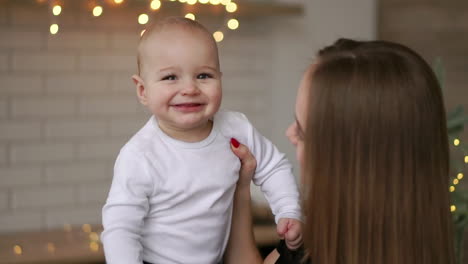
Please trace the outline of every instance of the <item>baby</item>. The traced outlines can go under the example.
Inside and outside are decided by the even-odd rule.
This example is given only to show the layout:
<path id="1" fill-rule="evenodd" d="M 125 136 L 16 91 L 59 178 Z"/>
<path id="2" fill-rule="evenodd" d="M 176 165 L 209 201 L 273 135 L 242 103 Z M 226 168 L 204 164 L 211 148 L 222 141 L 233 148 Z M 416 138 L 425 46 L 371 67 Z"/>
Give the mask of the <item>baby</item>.
<path id="1" fill-rule="evenodd" d="M 139 101 L 151 111 L 152 117 L 129 141 L 121 150 L 116 160 L 112 185 L 102 213 L 104 230 L 102 236 L 107 264 L 160 263 L 190 263 L 209 264 L 221 263 L 230 232 L 233 196 L 241 163 L 231 150 L 230 145 L 238 146 L 236 139 L 247 145 L 257 159 L 257 167 L 253 182 L 261 187 L 275 216 L 278 233 L 293 247 L 301 243 L 299 195 L 290 164 L 271 142 L 258 133 L 243 114 L 219 110 L 222 95 L 220 70 L 217 46 L 211 34 L 200 24 L 189 19 L 172 17 L 149 27 L 141 38 L 138 48 L 138 75 L 132 76 Z"/>

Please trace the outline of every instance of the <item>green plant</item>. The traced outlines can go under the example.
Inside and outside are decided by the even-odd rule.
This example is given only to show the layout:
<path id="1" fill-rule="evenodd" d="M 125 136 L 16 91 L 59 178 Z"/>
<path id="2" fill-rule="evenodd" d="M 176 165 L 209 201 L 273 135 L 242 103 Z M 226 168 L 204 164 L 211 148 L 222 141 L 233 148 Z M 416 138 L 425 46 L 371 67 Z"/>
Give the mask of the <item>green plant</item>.
<path id="1" fill-rule="evenodd" d="M 452 177 L 451 178 L 450 188 L 452 203 L 451 209 L 453 217 L 455 232 L 455 242 L 456 264 L 462 264 L 463 258 L 463 249 L 465 228 L 468 226 L 468 190 L 458 187 L 459 182 L 464 178 L 464 170 L 465 164 L 468 164 L 468 145 L 460 141 L 460 136 L 464 129 L 465 124 L 468 123 L 468 116 L 464 114 L 464 110 L 462 106 L 459 105 L 451 111 L 447 113 L 447 127 L 449 142 L 455 147 L 451 153 L 450 169 Z M 442 88 L 444 88 L 445 72 L 440 58 L 437 58 L 434 64 L 434 71 L 436 74 Z"/>
<path id="2" fill-rule="evenodd" d="M 451 179 L 451 184 L 450 189 L 452 201 L 452 211 L 455 230 L 455 250 L 458 264 L 461 264 L 463 260 L 463 247 L 464 233 L 465 229 L 468 224 L 468 190 L 457 187 L 459 183 L 464 177 L 463 171 L 465 163 L 468 163 L 468 145 L 461 142 L 459 137 L 463 130 L 466 123 L 468 123 L 468 116 L 464 115 L 462 106 L 458 106 L 447 115 L 447 128 L 450 142 L 455 146 L 452 152 L 451 165 L 451 174 L 455 175 Z"/>

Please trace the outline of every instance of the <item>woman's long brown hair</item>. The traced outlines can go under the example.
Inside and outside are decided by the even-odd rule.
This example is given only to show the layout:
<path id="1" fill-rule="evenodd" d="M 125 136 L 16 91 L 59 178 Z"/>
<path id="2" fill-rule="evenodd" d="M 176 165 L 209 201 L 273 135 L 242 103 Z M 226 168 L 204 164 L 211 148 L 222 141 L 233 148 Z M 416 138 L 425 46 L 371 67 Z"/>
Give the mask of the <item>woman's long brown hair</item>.
<path id="1" fill-rule="evenodd" d="M 454 264 L 453 238 L 448 187 L 449 154 L 444 105 L 441 90 L 433 71 L 421 57 L 408 48 L 398 44 L 380 41 L 360 42 L 342 39 L 319 52 L 318 64 L 311 74 L 308 116 L 305 132 L 305 162 L 302 173 L 306 185 L 304 208 L 306 219 L 304 227 L 304 239 L 312 264 Z"/>

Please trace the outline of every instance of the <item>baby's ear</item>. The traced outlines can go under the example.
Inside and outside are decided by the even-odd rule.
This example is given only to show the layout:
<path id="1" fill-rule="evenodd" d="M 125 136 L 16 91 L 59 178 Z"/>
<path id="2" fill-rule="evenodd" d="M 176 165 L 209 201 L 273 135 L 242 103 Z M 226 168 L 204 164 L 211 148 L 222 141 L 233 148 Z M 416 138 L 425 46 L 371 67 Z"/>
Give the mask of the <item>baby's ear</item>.
<path id="1" fill-rule="evenodd" d="M 144 82 L 141 77 L 135 74 L 135 75 L 132 76 L 132 79 L 136 87 L 136 90 L 137 96 L 141 104 L 146 105 L 147 105 L 147 99 L 145 87 Z"/>

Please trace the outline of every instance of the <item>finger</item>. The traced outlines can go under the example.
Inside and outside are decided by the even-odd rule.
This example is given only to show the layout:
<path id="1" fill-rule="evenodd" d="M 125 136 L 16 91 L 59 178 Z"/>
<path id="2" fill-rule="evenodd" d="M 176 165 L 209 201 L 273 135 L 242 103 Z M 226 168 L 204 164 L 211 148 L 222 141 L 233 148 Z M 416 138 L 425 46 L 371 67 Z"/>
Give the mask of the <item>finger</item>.
<path id="1" fill-rule="evenodd" d="M 285 239 L 290 240 L 294 240 L 301 235 L 300 227 L 296 225 L 288 225 L 287 232 L 285 234 Z"/>
<path id="2" fill-rule="evenodd" d="M 302 238 L 297 238 L 296 240 L 292 241 L 290 241 L 286 240 L 286 246 L 291 250 L 297 250 L 302 244 Z"/>
<path id="3" fill-rule="evenodd" d="M 239 158 L 241 163 L 241 167 L 239 172 L 239 176 L 238 185 L 246 186 L 249 185 L 255 172 L 256 166 L 256 160 L 249 150 L 245 145 L 241 144 L 233 138 L 231 140 L 231 148 L 234 154 Z"/>
<path id="4" fill-rule="evenodd" d="M 247 147 L 239 142 L 233 138 L 231 140 L 231 148 L 233 152 L 240 160 L 242 165 L 242 169 L 247 170 L 251 170 L 256 168 L 256 160 Z"/>
<path id="5" fill-rule="evenodd" d="M 286 219 L 280 219 L 277 225 L 277 234 L 283 239 L 286 232 L 287 234 L 288 228 L 287 230 L 288 224 L 288 220 Z"/>
<path id="6" fill-rule="evenodd" d="M 300 247 L 302 243 L 302 235 L 300 229 L 300 227 L 296 225 L 292 225 L 288 230 L 285 235 L 286 245 L 287 243 L 288 248 L 292 250 L 296 249 Z"/>

